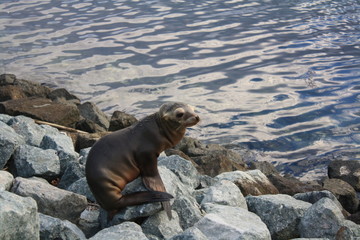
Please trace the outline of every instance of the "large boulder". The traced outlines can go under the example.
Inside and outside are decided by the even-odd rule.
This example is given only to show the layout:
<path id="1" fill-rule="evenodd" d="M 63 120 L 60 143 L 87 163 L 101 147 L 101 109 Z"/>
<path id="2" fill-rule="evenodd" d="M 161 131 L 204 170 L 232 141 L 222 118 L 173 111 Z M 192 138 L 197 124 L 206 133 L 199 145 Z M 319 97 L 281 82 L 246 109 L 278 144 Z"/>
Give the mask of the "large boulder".
<path id="1" fill-rule="evenodd" d="M 49 184 L 36 180 L 27 179 L 19 177 L 17 177 L 12 188 L 13 192 L 21 196 L 28 197 L 32 197 L 37 203 L 40 212 L 44 214 L 48 215 L 65 220 L 68 220 L 74 222 L 78 219 L 82 211 L 86 208 L 87 204 L 86 197 L 64 190 L 55 187 Z"/>
<path id="2" fill-rule="evenodd" d="M 299 237 L 300 235 L 298 230 L 298 226 L 307 209 L 312 206 L 311 204 L 303 201 L 297 200 L 290 196 L 281 194 L 276 195 L 250 196 L 246 197 L 247 202 L 249 210 L 253 212 L 259 216 L 269 229 L 272 237 L 272 239 L 287 240 L 293 238 Z"/>
<path id="3" fill-rule="evenodd" d="M 14 239 L 31 240 L 35 240 L 39 239 L 39 217 L 37 211 L 37 207 L 36 203 L 32 198 L 28 197 L 21 197 L 9 192 L 0 190 L 0 239 L 9 240 Z"/>
<path id="4" fill-rule="evenodd" d="M 259 239 L 266 240 L 270 240 L 271 238 L 269 230 L 266 226 L 257 215 L 239 207 L 226 206 L 207 203 L 203 205 L 203 207 L 207 214 L 198 222 L 194 226 L 202 232 L 209 240 L 228 239 L 234 239 L 255 240 Z"/>
<path id="5" fill-rule="evenodd" d="M 103 131 L 107 131 L 108 127 L 109 129 L 109 124 L 110 124 L 108 116 L 104 113 L 93 103 L 89 102 L 86 102 L 78 106 L 78 108 L 81 114 L 84 118 L 93 122 L 102 128 Z"/>
<path id="6" fill-rule="evenodd" d="M 4 122 L 0 121 L 0 130 L 1 128 L 0 135 L 0 169 L 3 169 L 4 167 L 7 163 L 17 147 L 26 143 L 23 137 L 18 134 L 10 127 L 6 124 Z"/>
<path id="7" fill-rule="evenodd" d="M 137 224 L 133 222 L 124 222 L 124 223 L 113 226 L 110 227 L 102 230 L 88 240 L 136 240 L 148 240 L 148 239 L 142 231 L 141 227 Z"/>
<path id="8" fill-rule="evenodd" d="M 259 195 L 268 194 L 276 194 L 279 192 L 276 188 L 260 170 L 250 170 L 248 171 L 238 171 L 228 172 L 222 173 L 215 177 L 216 180 L 228 180 L 234 183 L 239 187 L 241 191 L 244 196 L 251 195 L 255 196 Z"/>
<path id="9" fill-rule="evenodd" d="M 350 184 L 355 190 L 359 192 L 360 190 L 360 162 L 355 160 L 351 160 L 347 161 L 343 160 L 337 160 L 330 162 L 330 163 L 328 167 L 328 174 L 329 178 L 335 178 L 340 179 Z"/>
<path id="10" fill-rule="evenodd" d="M 24 178 L 35 176 L 39 176 L 46 179 L 51 179 L 60 174 L 60 161 L 56 151 L 52 149 L 43 150 L 37 147 L 28 145 L 23 145 L 18 147 L 14 154 L 14 160 L 17 176 L 26 177 Z"/>
<path id="11" fill-rule="evenodd" d="M 76 122 L 80 121 L 80 115 L 79 111 L 75 105 L 58 103 L 46 98 L 30 97 L 30 98 L 10 100 L 4 102 L 0 102 L 0 113 L 8 114 L 13 116 L 20 115 L 24 115 L 36 119 L 70 127 L 74 127 Z"/>
<path id="12" fill-rule="evenodd" d="M 62 220 L 43 214 L 40 213 L 40 238 L 43 239 L 62 239 L 81 240 L 85 240 L 86 238 L 83 232 L 74 224 L 66 220 Z"/>
<path id="13" fill-rule="evenodd" d="M 308 238 L 322 238 L 335 239 L 336 235 L 345 219 L 341 211 L 333 201 L 328 198 L 322 198 L 311 206 L 305 213 L 300 223 L 299 228 L 300 233 L 301 237 Z"/>

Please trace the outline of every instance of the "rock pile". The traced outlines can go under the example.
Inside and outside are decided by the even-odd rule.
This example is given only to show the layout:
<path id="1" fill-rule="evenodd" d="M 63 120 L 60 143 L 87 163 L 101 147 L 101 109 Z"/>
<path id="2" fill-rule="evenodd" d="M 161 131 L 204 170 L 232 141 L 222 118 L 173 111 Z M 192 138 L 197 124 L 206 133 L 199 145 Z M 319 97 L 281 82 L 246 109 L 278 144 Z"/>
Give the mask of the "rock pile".
<path id="1" fill-rule="evenodd" d="M 51 126 L 39 124 L 25 115 L 45 121 L 53 120 L 41 118 L 44 114 L 26 113 L 32 108 L 21 110 L 10 110 L 13 103 L 20 104 L 37 98 L 31 105 L 35 112 L 45 104 L 69 105 L 76 109 L 81 117 L 71 123 L 68 127 L 95 126 L 96 131 L 109 128 L 112 124 L 105 121 L 106 117 L 90 103 L 82 105 L 78 99 L 63 89 L 54 90 L 19 79 L 12 75 L 0 75 L 0 110 L 9 114 L 0 114 L 0 170 L 0 214 L 0 239 L 169 239 L 173 240 L 190 239 L 281 239 L 311 238 L 334 239 L 360 239 L 360 230 L 358 212 L 359 201 L 356 194 L 359 189 L 359 177 L 360 168 L 355 161 L 332 162 L 329 167 L 329 177 L 321 184 L 306 184 L 293 178 L 281 176 L 271 164 L 264 162 L 255 162 L 248 167 L 242 156 L 219 145 L 205 145 L 194 139 L 186 138 L 177 146 L 158 159 L 159 171 L 168 192 L 175 197 L 171 201 L 173 219 L 169 221 L 159 202 L 124 208 L 109 222 L 106 212 L 99 208 L 86 182 L 84 168 L 90 147 L 82 147 L 67 134 L 74 133 L 73 129 L 62 132 Z M 139 177 L 125 187 L 123 194 L 145 190 Z M 118 122 L 112 125 L 124 127 L 119 121 L 128 124 L 135 119 L 117 112 Z M 85 108 L 98 117 L 87 115 Z M 79 137 L 87 134 L 74 131 Z M 53 123 L 63 124 L 54 120 Z M 44 111 L 49 110 L 44 106 Z"/>

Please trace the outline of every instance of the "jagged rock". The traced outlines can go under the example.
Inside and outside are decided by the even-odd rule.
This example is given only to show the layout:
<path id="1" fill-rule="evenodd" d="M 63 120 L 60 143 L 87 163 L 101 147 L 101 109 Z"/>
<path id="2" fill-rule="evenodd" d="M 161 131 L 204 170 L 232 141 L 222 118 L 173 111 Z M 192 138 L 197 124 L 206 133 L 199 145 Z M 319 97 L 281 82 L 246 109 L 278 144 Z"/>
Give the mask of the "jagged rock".
<path id="1" fill-rule="evenodd" d="M 52 90 L 48 95 L 48 99 L 49 97 L 52 101 L 57 102 L 68 104 L 80 104 L 80 99 L 74 95 L 69 93 L 66 89 L 62 88 L 57 88 L 59 89 Z"/>
<path id="2" fill-rule="evenodd" d="M 337 160 L 330 162 L 330 163 L 328 167 L 328 174 L 329 178 L 335 178 L 340 179 L 350 184 L 356 191 L 360 191 L 360 162 L 355 160 L 351 160 L 347 161 L 343 160 Z"/>
<path id="3" fill-rule="evenodd" d="M 183 183 L 191 188 L 195 189 L 200 184 L 199 177 L 200 177 L 198 172 L 194 166 L 188 161 L 184 159 L 179 156 L 173 155 L 174 156 L 164 157 L 160 157 L 158 161 L 158 166 L 163 166 L 175 173 L 176 175 Z"/>
<path id="4" fill-rule="evenodd" d="M 106 129 L 97 124 L 93 121 L 88 119 L 82 119 L 75 124 L 75 128 L 79 130 L 81 130 L 89 133 L 104 132 L 106 131 Z"/>
<path id="5" fill-rule="evenodd" d="M 18 147 L 14 153 L 14 160 L 17 176 L 23 177 L 28 178 L 26 177 L 39 176 L 48 179 L 50 179 L 60 174 L 60 161 L 56 151 L 51 149 L 44 150 L 34 146 L 27 145 L 23 145 Z"/>
<path id="6" fill-rule="evenodd" d="M 22 116 L 15 116 L 17 117 L 13 117 L 8 121 L 8 125 L 12 127 L 15 131 L 15 132 L 24 137 L 25 142 L 29 145 L 39 147 L 43 137 L 44 137 L 45 133 L 45 132 L 44 128 L 43 128 L 37 124 L 36 124 L 34 120 L 28 117 Z"/>
<path id="7" fill-rule="evenodd" d="M 272 239 L 283 239 L 285 240 L 301 236 L 298 230 L 298 224 L 308 208 L 311 207 L 311 204 L 303 201 L 297 200 L 290 196 L 282 194 L 274 195 L 250 196 L 246 197 L 247 202 L 249 210 L 254 213 L 258 215 L 267 226 L 270 231 Z"/>
<path id="8" fill-rule="evenodd" d="M 179 233 L 183 231 L 179 223 L 179 218 L 176 212 L 172 210 L 172 214 L 173 218 L 169 220 L 165 211 L 163 211 L 155 214 L 146 219 L 142 225 L 141 226 L 146 236 L 154 236 L 158 238 L 159 239 L 166 239 L 170 238 Z"/>
<path id="9" fill-rule="evenodd" d="M 303 217 L 300 222 L 299 229 L 301 237 L 310 238 L 322 238 L 334 239 L 342 224 L 344 220 L 344 216 L 342 215 L 341 211 L 333 201 L 328 198 L 322 198 L 311 206 L 305 213 Z"/>
<path id="10" fill-rule="evenodd" d="M 12 174 L 6 171 L 0 170 L 0 191 L 6 190 L 4 191 L 9 191 L 12 185 L 14 178 Z"/>
<path id="11" fill-rule="evenodd" d="M 211 203 L 223 205 L 227 205 L 237 207 L 241 207 L 247 210 L 247 206 L 246 201 L 240 190 L 233 182 L 226 180 L 220 180 L 220 181 L 216 183 L 212 186 L 207 189 L 204 193 L 204 196 L 200 204 Z"/>
<path id="12" fill-rule="evenodd" d="M 87 182 L 86 177 L 82 177 L 84 178 L 79 179 L 70 185 L 66 190 L 79 194 L 84 196 L 91 201 L 94 202 L 96 201 L 89 187 Z"/>
<path id="13" fill-rule="evenodd" d="M 202 215 L 201 210 L 200 212 L 200 207 L 194 198 L 190 196 L 178 196 L 174 201 L 172 208 L 176 211 L 178 215 L 180 220 L 180 224 L 182 228 L 182 229 L 186 229 L 192 226 L 198 221 L 201 219 Z"/>
<path id="14" fill-rule="evenodd" d="M 77 161 L 78 157 L 78 153 L 75 152 L 74 146 L 71 138 L 65 134 L 60 133 L 57 129 L 53 129 L 54 133 L 49 133 L 49 132 L 45 134 L 42 141 L 40 145 L 41 148 L 46 149 L 53 149 L 57 151 L 60 161 L 61 174 L 62 172 L 63 174 L 67 167 L 70 162 Z"/>
<path id="15" fill-rule="evenodd" d="M 229 172 L 222 173 L 215 177 L 216 180 L 228 180 L 234 183 L 239 187 L 241 191 L 244 196 L 251 195 L 255 196 L 265 194 L 276 194 L 279 192 L 276 188 L 260 170 L 251 170 L 245 172 L 241 171 L 237 171 Z"/>
<path id="16" fill-rule="evenodd" d="M 192 227 L 185 230 L 185 231 L 178 234 L 169 239 L 170 240 L 208 240 L 208 238 L 198 229 L 194 227 Z"/>
<path id="17" fill-rule="evenodd" d="M 87 159 L 90 151 L 91 149 L 91 147 L 87 147 L 89 148 L 84 148 L 80 150 L 79 155 L 80 153 L 79 163 L 82 165 L 80 166 L 85 166 L 86 164 Z"/>
<path id="18" fill-rule="evenodd" d="M 279 191 L 279 193 L 291 195 L 293 195 L 297 193 L 300 193 L 312 191 L 318 191 L 322 190 L 322 186 L 319 184 L 315 182 L 302 182 L 299 180 L 293 177 L 288 176 L 284 177 L 279 174 L 271 174 L 267 176 L 270 181 Z"/>
<path id="19" fill-rule="evenodd" d="M 99 216 L 100 212 L 99 208 L 92 207 L 88 207 L 81 213 L 80 218 L 78 224 L 79 228 L 83 231 L 87 238 L 94 236 L 97 232 L 101 230 L 100 227 Z"/>
<path id="20" fill-rule="evenodd" d="M 66 220 L 62 220 L 43 214 L 39 213 L 40 221 L 40 238 L 43 239 L 64 239 L 79 240 L 86 239 L 86 238 L 83 232 L 74 224 Z"/>
<path id="21" fill-rule="evenodd" d="M 33 82 L 21 79 L 17 79 L 15 75 L 13 74 L 3 74 L 1 75 L 0 76 L 0 88 L 6 87 L 9 86 L 13 86 L 13 89 L 15 89 L 15 96 L 19 97 L 28 96 L 26 97 L 34 96 L 41 97 L 45 97 L 49 94 L 50 90 L 48 87 L 40 85 L 40 84 Z"/>
<path id="22" fill-rule="evenodd" d="M 10 239 L 35 240 L 39 239 L 39 217 L 37 211 L 37 206 L 35 201 L 31 198 L 26 197 L 26 198 L 18 196 L 12 193 L 5 191 L 0 191 L 0 239 Z"/>
<path id="23" fill-rule="evenodd" d="M 342 223 L 342 224 L 336 235 L 336 240 L 356 240 L 360 239 L 360 226 L 350 221 L 346 220 Z"/>
<path id="24" fill-rule="evenodd" d="M 257 215 L 239 207 L 226 206 L 207 203 L 202 206 L 207 213 L 200 221 L 196 223 L 194 227 L 198 228 L 209 240 L 228 239 L 234 239 L 255 240 L 260 239 L 264 240 L 271 239 L 270 233 L 266 226 Z"/>
<path id="25" fill-rule="evenodd" d="M 1 120 L 0 125 L 0 130 L 1 128 L 0 135 L 0 169 L 4 169 L 3 168 L 6 164 L 10 158 L 17 147 L 26 143 L 23 137 L 16 133 L 13 129 L 3 122 Z"/>
<path id="26" fill-rule="evenodd" d="M 343 209 L 342 205 L 341 204 L 337 199 L 330 191 L 324 190 L 322 191 L 317 191 L 302 193 L 295 194 L 293 197 L 298 200 L 304 201 L 313 204 L 320 200 L 321 199 L 326 197 L 327 198 L 331 199 L 339 208 L 339 209 Z"/>
<path id="27" fill-rule="evenodd" d="M 89 102 L 86 102 L 78 106 L 78 108 L 81 114 L 84 118 L 92 121 L 97 124 L 104 129 L 102 130 L 106 132 L 109 127 L 109 120 L 107 116 L 93 103 Z"/>
<path id="28" fill-rule="evenodd" d="M 181 151 L 191 158 L 197 164 L 196 166 L 199 173 L 211 176 L 213 177 L 223 172 L 227 172 L 237 170 L 246 170 L 246 165 L 242 158 L 239 154 L 220 145 L 213 144 L 209 145 L 204 145 L 200 143 L 200 141 L 188 137 L 184 137 L 181 142 L 174 148 Z"/>
<path id="29" fill-rule="evenodd" d="M 52 216 L 57 218 L 64 219 L 74 222 L 78 219 L 81 213 L 87 206 L 87 202 L 85 197 L 68 191 L 57 188 L 49 184 L 44 183 L 36 180 L 32 180 L 19 177 L 17 177 L 12 188 L 13 192 L 21 196 L 32 197 L 37 203 L 39 211 L 44 214 Z"/>
<path id="30" fill-rule="evenodd" d="M 148 239 L 142 231 L 141 227 L 135 223 L 131 222 L 124 222 L 124 223 L 107 228 L 102 230 L 96 234 L 96 235 L 89 239 L 90 240 L 136 240 L 148 240 Z"/>
<path id="31" fill-rule="evenodd" d="M 60 180 L 58 187 L 63 189 L 67 189 L 67 188 L 78 180 L 84 177 L 85 177 L 85 171 L 84 166 L 80 166 L 80 164 L 79 163 L 74 161 L 75 162 L 70 162 L 67 166 L 65 171 Z"/>
<path id="32" fill-rule="evenodd" d="M 109 131 L 114 131 L 122 129 L 130 126 L 138 121 L 135 117 L 131 115 L 124 112 L 118 111 L 114 111 L 112 115 L 110 120 Z"/>
<path id="33" fill-rule="evenodd" d="M 67 104 L 63 104 L 51 101 L 50 99 L 32 97 L 23 99 L 9 100 L 4 102 L 0 102 L 0 113 L 5 113 L 13 116 L 20 115 L 24 115 L 32 118 L 57 124 L 70 127 L 74 127 L 76 122 L 80 121 L 80 115 L 79 111 L 75 105 Z"/>
<path id="34" fill-rule="evenodd" d="M 333 193 L 339 201 L 345 210 L 346 210 L 351 213 L 355 213 L 357 210 L 359 206 L 359 200 L 356 195 L 356 193 L 354 189 L 351 185 L 344 181 L 340 179 L 326 179 L 323 184 L 324 184 L 323 188 Z"/>

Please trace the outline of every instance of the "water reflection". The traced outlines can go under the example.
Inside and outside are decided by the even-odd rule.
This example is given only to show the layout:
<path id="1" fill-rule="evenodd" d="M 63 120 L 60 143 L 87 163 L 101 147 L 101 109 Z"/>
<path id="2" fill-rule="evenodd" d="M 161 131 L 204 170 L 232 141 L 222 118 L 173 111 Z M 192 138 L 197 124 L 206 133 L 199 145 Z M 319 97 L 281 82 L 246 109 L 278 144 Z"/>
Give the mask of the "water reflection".
<path id="1" fill-rule="evenodd" d="M 294 164 L 313 155 L 327 154 L 335 150 L 359 149 L 360 143 L 359 96 L 360 86 L 360 52 L 359 48 L 360 28 L 360 2 L 355 0 L 345 1 L 309 0 L 281 1 L 161 1 L 93 1 L 13 1 L 5 0 L 0 5 L 0 34 L 1 72 L 12 72 L 24 78 L 47 83 L 52 86 L 65 87 L 81 97 L 83 101 L 92 100 L 109 113 L 115 110 L 125 110 L 140 117 L 154 111 L 162 102 L 173 100 L 188 102 L 194 104 L 202 116 L 202 126 L 191 131 L 191 135 L 210 142 L 232 142 L 244 144 L 252 148 L 268 151 L 280 162 Z"/>

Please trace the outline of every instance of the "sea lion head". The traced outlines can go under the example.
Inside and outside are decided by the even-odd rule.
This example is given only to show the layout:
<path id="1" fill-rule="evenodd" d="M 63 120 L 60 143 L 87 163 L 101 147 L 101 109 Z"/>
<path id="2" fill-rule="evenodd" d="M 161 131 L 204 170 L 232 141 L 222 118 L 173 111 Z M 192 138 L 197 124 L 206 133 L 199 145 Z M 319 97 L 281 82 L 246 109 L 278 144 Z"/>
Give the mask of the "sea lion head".
<path id="1" fill-rule="evenodd" d="M 174 129 L 183 129 L 196 125 L 200 120 L 199 116 L 196 114 L 193 107 L 187 104 L 178 102 L 169 102 L 162 105 L 159 110 L 160 116 L 163 119 L 167 122 L 171 124 Z"/>

